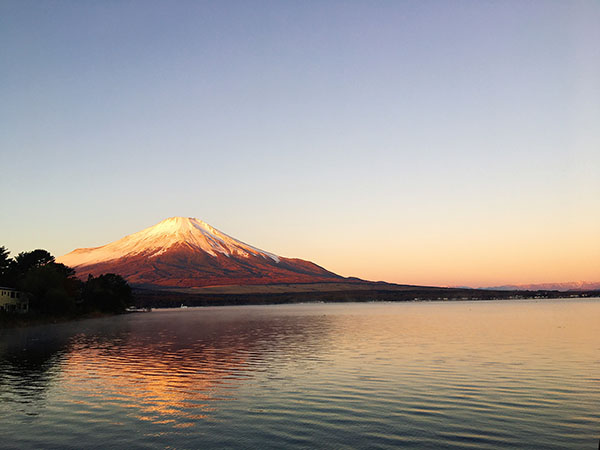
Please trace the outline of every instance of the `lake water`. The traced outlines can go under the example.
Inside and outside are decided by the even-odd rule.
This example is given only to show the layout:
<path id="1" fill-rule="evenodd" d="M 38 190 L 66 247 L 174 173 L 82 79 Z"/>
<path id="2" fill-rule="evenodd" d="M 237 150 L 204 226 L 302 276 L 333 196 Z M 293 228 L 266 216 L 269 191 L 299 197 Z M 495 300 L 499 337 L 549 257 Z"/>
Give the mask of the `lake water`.
<path id="1" fill-rule="evenodd" d="M 597 449 L 600 436 L 600 300 L 571 300 L 532 301 L 315 304 L 198 308 L 159 311 L 0 332 L 0 447 L 5 448 L 274 448 L 466 448 Z"/>

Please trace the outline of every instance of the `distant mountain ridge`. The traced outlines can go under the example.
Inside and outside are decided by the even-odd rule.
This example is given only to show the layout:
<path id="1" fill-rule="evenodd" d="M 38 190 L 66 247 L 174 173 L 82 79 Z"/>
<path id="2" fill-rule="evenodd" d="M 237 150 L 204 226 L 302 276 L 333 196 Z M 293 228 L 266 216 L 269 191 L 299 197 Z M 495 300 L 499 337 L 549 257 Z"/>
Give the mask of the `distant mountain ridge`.
<path id="1" fill-rule="evenodd" d="M 548 283 L 525 284 L 513 285 L 507 285 L 481 288 L 479 289 L 498 290 L 529 290 L 533 291 L 540 290 L 548 290 L 567 291 L 574 290 L 578 291 L 591 290 L 596 290 L 600 289 L 600 282 L 593 282 L 580 281 L 576 282 Z"/>
<path id="2" fill-rule="evenodd" d="M 119 274 L 134 286 L 151 287 L 196 287 L 222 285 L 292 283 L 312 283 L 337 281 L 345 279 L 309 261 L 281 257 L 254 247 L 236 239 L 195 218 L 172 217 L 143 230 L 101 247 L 77 249 L 58 258 L 57 261 L 75 269 L 79 277 L 111 272 Z"/>

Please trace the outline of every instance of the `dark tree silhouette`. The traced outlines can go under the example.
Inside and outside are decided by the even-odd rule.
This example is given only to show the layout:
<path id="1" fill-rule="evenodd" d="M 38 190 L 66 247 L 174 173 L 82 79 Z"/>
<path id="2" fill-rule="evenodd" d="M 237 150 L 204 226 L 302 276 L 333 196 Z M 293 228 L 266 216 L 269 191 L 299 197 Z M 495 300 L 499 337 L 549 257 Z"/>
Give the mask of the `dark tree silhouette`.
<path id="1" fill-rule="evenodd" d="M 10 283 L 9 276 L 8 278 L 10 268 L 13 263 L 12 259 L 9 256 L 9 252 L 4 246 L 0 246 L 0 286 L 8 286 Z"/>
<path id="2" fill-rule="evenodd" d="M 23 274 L 29 270 L 33 268 L 38 268 L 46 265 L 50 263 L 54 263 L 55 258 L 48 251 L 41 249 L 37 249 L 29 252 L 22 252 L 17 255 L 14 260 L 16 265 L 17 271 Z"/>
<path id="3" fill-rule="evenodd" d="M 11 263 L 11 259 L 9 256 L 9 252 L 4 246 L 0 246 L 0 275 L 3 275 L 10 265 Z"/>
<path id="4" fill-rule="evenodd" d="M 28 252 L 21 252 L 13 259 L 9 258 L 9 251 L 4 247 L 0 245 L 0 285 L 15 288 L 25 293 L 29 298 L 30 311 L 51 315 L 67 313 L 72 314 L 95 311 L 110 312 L 122 312 L 132 301 L 132 294 L 131 289 L 127 283 L 121 276 L 114 274 L 105 274 L 95 278 L 91 275 L 85 284 L 76 277 L 75 270 L 61 263 L 56 263 L 54 257 L 47 250 L 39 249 Z"/>
<path id="5" fill-rule="evenodd" d="M 125 280 L 119 275 L 109 273 L 94 277 L 90 274 L 87 281 L 84 286 L 82 296 L 84 305 L 89 309 L 107 312 L 121 312 L 132 302 L 132 294 L 131 289 Z"/>
<path id="6" fill-rule="evenodd" d="M 42 266 L 30 268 L 21 278 L 18 285 L 19 289 L 26 292 L 30 295 L 30 308 L 45 313 L 64 313 L 74 311 L 81 287 L 81 281 L 76 278 L 73 270 L 61 264 L 51 263 Z"/>

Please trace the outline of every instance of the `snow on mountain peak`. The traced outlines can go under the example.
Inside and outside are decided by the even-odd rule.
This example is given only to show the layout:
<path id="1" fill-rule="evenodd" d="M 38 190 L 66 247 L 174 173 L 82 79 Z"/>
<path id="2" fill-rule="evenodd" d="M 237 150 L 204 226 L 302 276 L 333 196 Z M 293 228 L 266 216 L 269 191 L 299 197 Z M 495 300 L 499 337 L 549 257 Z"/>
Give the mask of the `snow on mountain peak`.
<path id="1" fill-rule="evenodd" d="M 143 230 L 101 247 L 78 249 L 56 260 L 68 266 L 74 267 L 108 261 L 124 257 L 142 254 L 151 259 L 163 253 L 174 245 L 185 245 L 193 249 L 203 251 L 215 257 L 219 254 L 229 257 L 233 255 L 242 257 L 259 256 L 271 259 L 278 263 L 280 260 L 278 256 L 251 246 L 231 237 L 200 220 L 188 217 L 171 217 Z"/>
<path id="2" fill-rule="evenodd" d="M 207 223 L 195 218 L 187 217 L 170 217 L 143 231 L 147 231 L 151 230 L 153 233 L 160 234 L 180 233 L 180 232 L 196 228 L 207 231 L 213 234 L 216 230 Z"/>

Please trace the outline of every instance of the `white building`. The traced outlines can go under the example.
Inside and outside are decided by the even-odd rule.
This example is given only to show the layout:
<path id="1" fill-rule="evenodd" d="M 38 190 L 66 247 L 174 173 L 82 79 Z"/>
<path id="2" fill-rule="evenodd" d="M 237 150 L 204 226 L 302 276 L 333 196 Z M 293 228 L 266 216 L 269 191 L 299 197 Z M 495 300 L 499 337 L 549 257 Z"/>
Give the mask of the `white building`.
<path id="1" fill-rule="evenodd" d="M 16 312 L 23 313 L 28 311 L 29 307 L 29 303 L 28 298 L 26 294 L 22 292 L 12 288 L 0 287 L 0 312 Z"/>

